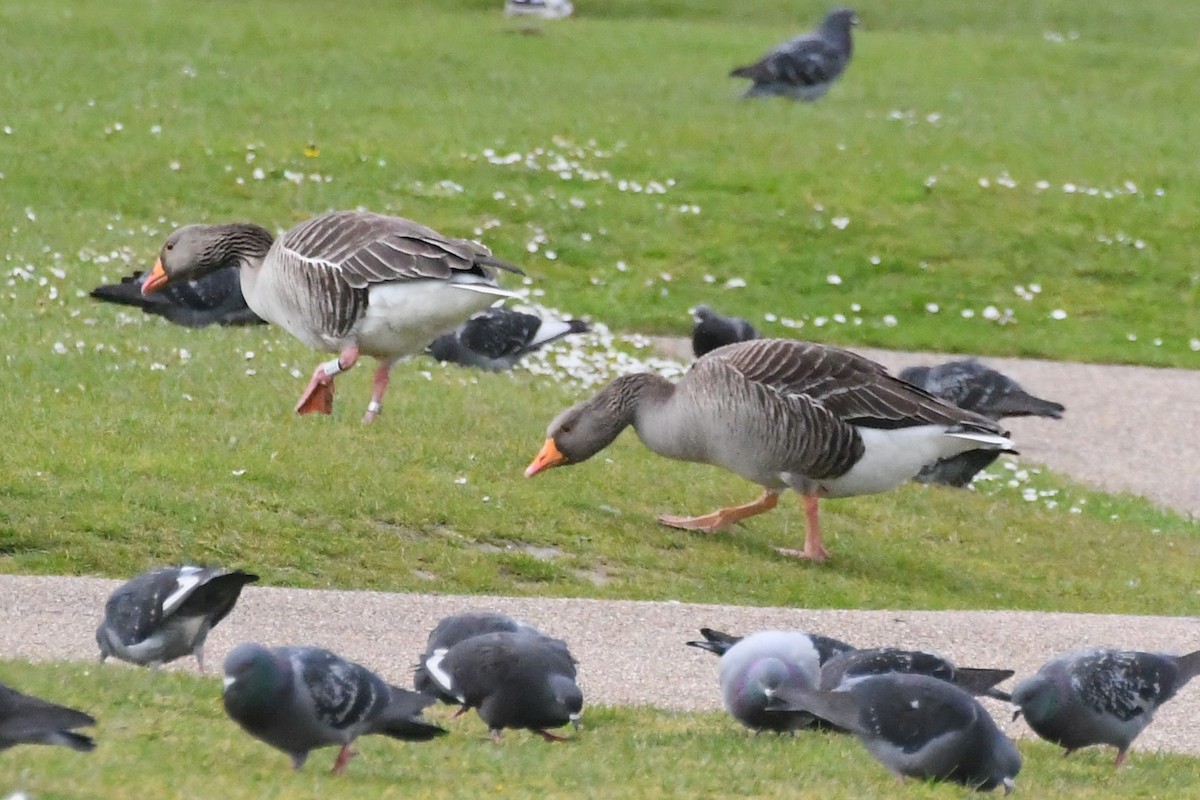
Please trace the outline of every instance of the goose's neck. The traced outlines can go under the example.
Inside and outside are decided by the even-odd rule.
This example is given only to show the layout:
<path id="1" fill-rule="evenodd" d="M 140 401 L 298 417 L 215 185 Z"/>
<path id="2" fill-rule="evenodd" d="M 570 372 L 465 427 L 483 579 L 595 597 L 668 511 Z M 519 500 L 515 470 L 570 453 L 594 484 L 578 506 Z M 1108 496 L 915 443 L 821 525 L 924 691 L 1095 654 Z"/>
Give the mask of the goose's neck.
<path id="1" fill-rule="evenodd" d="M 212 226 L 212 234 L 205 261 L 216 268 L 249 266 L 254 267 L 261 263 L 274 242 L 272 234 L 260 226 L 250 223 L 229 223 Z"/>
<path id="2" fill-rule="evenodd" d="M 676 384 L 659 375 L 650 373 L 636 373 L 616 380 L 609 387 L 615 392 L 612 399 L 614 415 L 621 426 L 632 425 L 638 436 L 648 448 L 660 455 L 671 458 L 690 459 L 692 455 L 687 437 L 682 435 L 681 427 L 686 426 L 686 420 L 682 419 L 676 404 Z"/>
<path id="3" fill-rule="evenodd" d="M 622 429 L 633 424 L 635 428 L 649 416 L 653 416 L 655 410 L 668 402 L 674 391 L 675 385 L 660 375 L 642 372 L 620 377 L 612 381 L 595 397 L 593 401 L 606 406 L 606 414 Z"/>

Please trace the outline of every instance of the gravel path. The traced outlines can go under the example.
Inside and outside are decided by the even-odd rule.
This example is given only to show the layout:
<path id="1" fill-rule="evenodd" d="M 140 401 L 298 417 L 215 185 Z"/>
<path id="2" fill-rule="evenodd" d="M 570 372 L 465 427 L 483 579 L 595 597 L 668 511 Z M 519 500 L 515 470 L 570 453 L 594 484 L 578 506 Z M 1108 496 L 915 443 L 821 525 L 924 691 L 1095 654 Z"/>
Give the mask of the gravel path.
<path id="1" fill-rule="evenodd" d="M 209 637 L 209 669 L 217 669 L 232 644 L 251 639 L 274 644 L 305 643 L 325 645 L 375 668 L 394 681 L 405 684 L 430 628 L 444 615 L 470 609 L 507 611 L 569 641 L 581 664 L 581 681 L 590 704 L 646 704 L 675 709 L 719 709 L 714 656 L 683 645 L 702 625 L 742 633 L 769 627 L 797 628 L 839 637 L 861 646 L 896 645 L 936 650 L 967 666 L 1014 668 L 1023 677 L 1056 652 L 1097 644 L 1174 652 L 1200 648 L 1200 617 L 1150 617 L 1012 612 L 841 611 L 596 600 L 441 596 L 248 587 L 237 610 Z M 1191 467 L 1200 437 L 1193 401 L 1200 396 L 1200 372 L 988 358 L 987 363 L 1013 376 L 1032 392 L 1066 404 L 1064 420 L 1010 420 L 1012 432 L 1026 461 L 1043 463 L 1076 479 L 1108 490 L 1135 492 L 1188 515 L 1200 516 L 1200 483 Z M 100 579 L 0 576 L 0 654 L 7 658 L 90 660 L 97 656 L 93 632 L 105 599 L 118 582 Z M 1134 747 L 1200 755 L 1200 684 L 1188 687 L 1166 707 Z M 893 368 L 945 359 L 922 354 L 862 351 Z M 1029 735 L 998 703 L 992 710 L 1013 735 Z M 171 668 L 195 670 L 192 661 Z"/>

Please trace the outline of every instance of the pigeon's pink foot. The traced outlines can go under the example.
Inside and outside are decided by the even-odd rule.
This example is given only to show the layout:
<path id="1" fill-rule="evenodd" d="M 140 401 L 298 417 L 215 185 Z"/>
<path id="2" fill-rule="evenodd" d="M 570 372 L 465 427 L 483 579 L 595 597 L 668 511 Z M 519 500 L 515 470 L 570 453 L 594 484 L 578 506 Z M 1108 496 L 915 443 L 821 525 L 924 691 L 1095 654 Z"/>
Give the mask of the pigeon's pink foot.
<path id="1" fill-rule="evenodd" d="M 347 743 L 342 746 L 332 769 L 332 774 L 338 775 L 342 774 L 349 762 L 358 753 L 351 749 L 351 744 Z"/>

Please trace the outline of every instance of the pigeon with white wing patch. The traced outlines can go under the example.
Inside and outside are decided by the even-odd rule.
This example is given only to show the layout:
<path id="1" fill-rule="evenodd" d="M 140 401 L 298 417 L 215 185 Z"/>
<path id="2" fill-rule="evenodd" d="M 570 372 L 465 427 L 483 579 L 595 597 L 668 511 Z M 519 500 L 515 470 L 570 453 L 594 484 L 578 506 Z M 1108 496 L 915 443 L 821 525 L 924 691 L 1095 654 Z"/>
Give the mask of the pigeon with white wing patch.
<path id="1" fill-rule="evenodd" d="M 106 603 L 105 615 L 96 632 L 101 662 L 110 656 L 136 664 L 156 667 L 189 654 L 195 654 L 200 671 L 204 672 L 203 649 L 208 633 L 232 611 L 245 585 L 258 580 L 258 576 L 240 570 L 184 565 L 160 568 L 133 578 L 115 590 Z"/>
<path id="2" fill-rule="evenodd" d="M 494 307 L 474 314 L 455 330 L 434 340 L 428 349 L 431 356 L 440 361 L 497 372 L 511 369 L 521 358 L 565 336 L 587 332 L 590 326 L 582 320 L 564 320 L 542 317 L 501 307 Z"/>
<path id="3" fill-rule="evenodd" d="M 569 723 L 578 729 L 583 705 L 583 693 L 576 681 L 576 661 L 563 641 L 534 633 L 501 631 L 471 637 L 426 659 L 425 666 L 431 677 L 465 709 L 475 708 L 488 727 L 492 738 L 498 741 L 503 728 L 527 728 L 549 741 L 563 741 L 562 737 L 546 731 Z"/>
<path id="4" fill-rule="evenodd" d="M 456 644 L 475 636 L 502 631 L 511 632 L 525 632 L 541 635 L 534 627 L 502 613 L 477 611 L 448 616 L 439 621 L 428 637 L 426 650 L 414 672 L 414 688 L 421 693 L 434 697 L 443 702 L 453 704 L 460 701 L 443 689 L 441 684 L 430 675 L 427 664 L 435 655 L 442 655 Z"/>

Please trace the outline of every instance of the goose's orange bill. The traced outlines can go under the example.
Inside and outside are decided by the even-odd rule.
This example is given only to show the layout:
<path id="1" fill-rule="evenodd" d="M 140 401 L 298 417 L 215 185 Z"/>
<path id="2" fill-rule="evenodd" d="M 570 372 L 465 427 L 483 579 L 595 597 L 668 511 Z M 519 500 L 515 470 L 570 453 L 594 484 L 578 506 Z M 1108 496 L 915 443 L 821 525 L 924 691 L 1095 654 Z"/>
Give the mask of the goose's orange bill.
<path id="1" fill-rule="evenodd" d="M 163 267 L 161 258 L 157 260 L 153 269 L 142 285 L 141 292 L 144 295 L 148 295 L 160 288 L 168 282 L 168 277 Z"/>
<path id="2" fill-rule="evenodd" d="M 539 472 L 565 463 L 567 459 L 561 454 L 552 438 L 548 438 L 535 458 L 527 468 L 524 473 L 526 477 L 531 477 Z"/>

